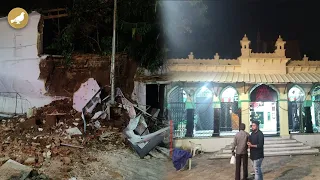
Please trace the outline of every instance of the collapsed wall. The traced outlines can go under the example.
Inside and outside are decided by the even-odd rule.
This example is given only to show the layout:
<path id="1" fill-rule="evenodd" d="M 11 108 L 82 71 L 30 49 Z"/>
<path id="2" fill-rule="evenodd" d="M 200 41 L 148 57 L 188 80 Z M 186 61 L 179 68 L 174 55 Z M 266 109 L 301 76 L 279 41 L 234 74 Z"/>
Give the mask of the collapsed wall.
<path id="1" fill-rule="evenodd" d="M 47 91 L 47 95 L 53 96 L 57 96 L 72 97 L 74 92 L 75 92 L 80 88 L 81 84 L 85 82 L 90 78 L 94 78 L 102 88 L 105 86 L 106 93 L 110 93 L 110 64 L 111 56 L 101 56 L 93 54 L 76 54 L 72 56 L 72 63 L 69 67 L 64 64 L 64 58 L 55 56 L 49 56 L 45 59 L 41 60 L 39 67 L 40 69 L 40 74 L 39 78 L 45 82 L 45 86 Z M 119 87 L 123 92 L 129 95 L 132 93 L 134 85 L 133 79 L 136 72 L 137 67 L 136 63 L 132 60 L 125 54 L 117 54 L 115 58 L 115 87 Z"/>
<path id="2" fill-rule="evenodd" d="M 72 57 L 73 65 L 66 67 L 63 62 L 65 58 L 61 57 L 44 55 L 40 57 L 41 48 L 41 30 L 39 24 L 41 17 L 40 13 L 32 12 L 29 16 L 28 25 L 22 29 L 13 29 L 8 23 L 6 18 L 0 18 L 0 86 L 0 114 L 25 113 L 30 107 L 41 107 L 50 103 L 55 100 L 67 97 L 72 97 L 73 93 L 79 88 L 81 84 L 90 78 L 94 78 L 102 86 L 110 84 L 110 56 L 86 55 L 75 55 Z M 134 85 L 133 80 L 136 69 L 136 63 L 128 58 L 127 55 L 116 55 L 116 87 L 120 87 L 124 93 L 130 94 L 133 90 Z"/>
<path id="3" fill-rule="evenodd" d="M 38 107 L 42 106 L 51 102 L 55 98 L 44 96 L 45 91 L 44 82 L 38 79 L 40 73 L 39 64 L 41 58 L 38 55 L 38 40 L 39 36 L 38 31 L 38 26 L 41 15 L 38 13 L 34 12 L 29 15 L 29 20 L 27 26 L 22 29 L 13 29 L 8 23 L 6 17 L 0 19 L 0 69 L 0 113 L 19 113 L 26 112 L 26 110 L 33 106 Z"/>

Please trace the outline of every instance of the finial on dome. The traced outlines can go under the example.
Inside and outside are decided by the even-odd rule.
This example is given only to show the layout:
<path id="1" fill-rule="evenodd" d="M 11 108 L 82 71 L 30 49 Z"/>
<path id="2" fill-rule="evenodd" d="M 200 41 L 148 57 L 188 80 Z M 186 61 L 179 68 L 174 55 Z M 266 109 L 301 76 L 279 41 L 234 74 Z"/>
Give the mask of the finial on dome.
<path id="1" fill-rule="evenodd" d="M 215 60 L 219 60 L 220 58 L 219 54 L 217 52 L 214 57 Z"/>
<path id="2" fill-rule="evenodd" d="M 248 38 L 246 34 L 245 34 L 242 40 L 244 41 L 248 41 Z"/>
<path id="3" fill-rule="evenodd" d="M 282 37 L 281 36 L 280 34 L 277 41 L 283 41 Z"/>
<path id="4" fill-rule="evenodd" d="M 188 54 L 189 59 L 194 59 L 194 57 L 193 52 L 190 52 L 189 56 Z"/>
<path id="5" fill-rule="evenodd" d="M 303 60 L 305 65 L 308 65 L 309 58 L 305 55 L 307 54 L 304 54 Z"/>

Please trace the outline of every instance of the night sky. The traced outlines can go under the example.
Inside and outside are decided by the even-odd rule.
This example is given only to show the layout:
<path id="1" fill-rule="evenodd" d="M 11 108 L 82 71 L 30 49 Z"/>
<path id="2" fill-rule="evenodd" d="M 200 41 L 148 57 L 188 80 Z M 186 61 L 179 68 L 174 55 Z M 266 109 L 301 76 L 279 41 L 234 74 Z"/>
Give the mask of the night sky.
<path id="1" fill-rule="evenodd" d="M 240 41 L 245 33 L 251 41 L 251 48 L 256 50 L 256 36 L 259 29 L 261 40 L 268 41 L 275 41 L 280 34 L 285 41 L 297 40 L 300 48 L 301 54 L 307 54 L 312 59 L 320 59 L 320 54 L 318 42 L 320 42 L 320 36 L 318 31 L 319 13 L 319 7 L 314 3 L 310 3 L 317 1 L 289 0 L 212 0 L 206 2 L 208 5 L 208 18 L 210 18 L 210 25 L 205 29 L 200 29 L 193 26 L 194 32 L 188 37 L 188 41 L 172 49 L 171 55 L 180 58 L 186 57 L 190 51 L 194 51 L 195 57 L 204 58 L 212 58 L 217 51 L 221 58 L 237 58 L 240 54 Z"/>
<path id="2" fill-rule="evenodd" d="M 210 23 L 206 28 L 192 27 L 193 33 L 186 36 L 181 43 L 177 42 L 175 46 L 169 46 L 170 50 L 170 57 L 185 58 L 192 50 L 197 58 L 212 58 L 217 51 L 222 58 L 237 58 L 240 54 L 240 41 L 245 33 L 251 41 L 251 48 L 256 50 L 256 40 L 258 29 L 260 32 L 261 40 L 266 41 L 275 41 L 280 34 L 286 41 L 296 40 L 298 41 L 301 54 L 307 54 L 313 60 L 320 59 L 320 51 L 318 47 L 318 42 L 320 42 L 320 36 L 318 31 L 319 13 L 320 9 L 317 5 L 317 1 L 305 0 L 212 0 L 204 2 L 208 5 L 208 11 L 207 16 Z M 13 8 L 19 6 L 26 9 L 35 9 L 40 8 L 47 9 L 60 7 L 64 7 L 66 1 L 60 0 L 33 0 L 27 1 L 11 0 L 0 6 L 0 15 L 5 15 Z M 71 0 L 67 2 L 72 4 Z"/>

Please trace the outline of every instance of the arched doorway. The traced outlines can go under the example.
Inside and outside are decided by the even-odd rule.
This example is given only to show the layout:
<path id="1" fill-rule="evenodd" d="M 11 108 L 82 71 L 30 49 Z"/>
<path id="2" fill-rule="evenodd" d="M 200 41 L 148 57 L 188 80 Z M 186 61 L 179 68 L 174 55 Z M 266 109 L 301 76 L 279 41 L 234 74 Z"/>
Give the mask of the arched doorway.
<path id="1" fill-rule="evenodd" d="M 174 87 L 168 94 L 168 103 L 169 119 L 172 120 L 173 120 L 174 132 L 174 136 L 177 137 L 185 137 L 186 131 L 186 116 L 185 103 L 187 99 L 187 95 L 184 89 L 180 87 Z"/>
<path id="2" fill-rule="evenodd" d="M 279 125 L 278 110 L 278 106 L 277 102 L 278 98 L 278 94 L 276 90 L 269 86 L 264 84 L 260 85 L 258 85 L 252 89 L 251 93 L 250 94 L 250 121 L 259 121 L 260 123 L 260 130 L 265 134 L 274 135 L 279 134 L 279 129 L 280 131 Z"/>
<path id="3" fill-rule="evenodd" d="M 195 106 L 195 136 L 211 136 L 213 132 L 214 123 L 213 122 L 214 115 L 213 106 L 213 92 L 208 88 L 204 86 L 202 87 L 196 91 L 194 98 Z"/>
<path id="4" fill-rule="evenodd" d="M 231 133 L 233 132 L 237 132 L 239 129 L 240 117 L 238 105 L 238 93 L 236 89 L 230 86 L 229 86 L 222 90 L 220 100 L 221 104 L 221 108 L 220 127 L 220 132 L 223 134 L 227 132 Z"/>
<path id="5" fill-rule="evenodd" d="M 320 120 L 320 85 L 318 85 L 313 89 L 312 94 L 312 103 L 311 110 L 312 122 L 314 127 L 314 131 L 317 132 L 319 132 Z"/>
<path id="6" fill-rule="evenodd" d="M 300 122 L 302 122 L 303 106 L 303 105 L 305 98 L 305 94 L 304 90 L 300 87 L 296 85 L 295 84 L 288 92 L 288 113 L 289 127 L 289 131 L 292 132 L 299 132 L 300 126 Z"/>

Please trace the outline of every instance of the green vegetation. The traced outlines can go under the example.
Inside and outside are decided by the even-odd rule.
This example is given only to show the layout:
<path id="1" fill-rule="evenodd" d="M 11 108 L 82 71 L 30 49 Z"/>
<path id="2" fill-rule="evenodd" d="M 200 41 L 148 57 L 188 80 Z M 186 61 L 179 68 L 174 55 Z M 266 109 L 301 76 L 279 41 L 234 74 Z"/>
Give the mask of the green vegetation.
<path id="1" fill-rule="evenodd" d="M 152 71 L 156 70 L 162 65 L 166 58 L 168 47 L 165 40 L 178 34 L 192 33 L 192 19 L 201 19 L 205 23 L 204 14 L 206 11 L 206 6 L 200 1 L 167 1 L 145 0 L 118 0 L 116 49 L 116 52 L 126 52 L 130 57 L 139 62 L 140 66 Z M 112 44 L 113 10 L 113 1 L 105 0 L 77 0 L 68 12 L 69 16 L 69 23 L 61 32 L 54 42 L 49 48 L 53 49 L 65 56 L 67 65 L 71 63 L 71 56 L 74 52 L 91 53 L 95 53 L 103 55 L 111 54 Z M 190 11 L 183 11 L 190 8 Z"/>

